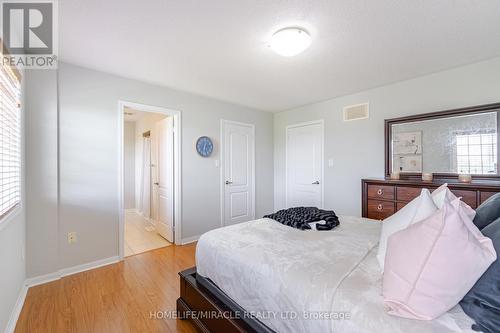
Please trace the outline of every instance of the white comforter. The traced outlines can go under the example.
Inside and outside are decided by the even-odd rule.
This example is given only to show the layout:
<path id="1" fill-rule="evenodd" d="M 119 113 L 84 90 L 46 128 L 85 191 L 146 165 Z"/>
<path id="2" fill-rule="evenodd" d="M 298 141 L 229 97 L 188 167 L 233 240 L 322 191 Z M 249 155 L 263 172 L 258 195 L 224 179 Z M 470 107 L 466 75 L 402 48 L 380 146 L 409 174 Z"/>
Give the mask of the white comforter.
<path id="1" fill-rule="evenodd" d="M 278 332 L 334 332 L 351 333 L 385 332 L 389 333 L 470 332 L 470 319 L 457 307 L 437 320 L 428 322 L 403 319 L 387 315 L 384 311 L 381 293 L 381 276 L 376 259 L 376 248 L 380 233 L 380 222 L 361 218 L 342 217 L 340 226 L 330 231 L 301 231 L 267 219 L 262 219 L 222 228 L 208 232 L 199 239 L 196 253 L 197 273 L 210 279 L 230 297 L 247 311 L 253 314 L 269 327 Z"/>

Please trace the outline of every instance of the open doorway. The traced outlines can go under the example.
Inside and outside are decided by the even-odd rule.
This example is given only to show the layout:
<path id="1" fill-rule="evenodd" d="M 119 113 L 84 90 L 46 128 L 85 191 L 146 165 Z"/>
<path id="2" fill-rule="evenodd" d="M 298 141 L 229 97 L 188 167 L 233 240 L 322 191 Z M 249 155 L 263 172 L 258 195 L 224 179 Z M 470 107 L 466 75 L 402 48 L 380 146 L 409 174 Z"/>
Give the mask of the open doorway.
<path id="1" fill-rule="evenodd" d="M 133 103 L 122 103 L 120 105 L 120 119 L 122 130 L 120 156 L 121 165 L 120 180 L 121 187 L 120 214 L 120 257 L 124 257 L 171 245 L 175 242 L 179 227 L 176 222 L 180 221 L 177 209 L 179 181 L 179 157 L 178 130 L 181 115 L 177 112 Z"/>

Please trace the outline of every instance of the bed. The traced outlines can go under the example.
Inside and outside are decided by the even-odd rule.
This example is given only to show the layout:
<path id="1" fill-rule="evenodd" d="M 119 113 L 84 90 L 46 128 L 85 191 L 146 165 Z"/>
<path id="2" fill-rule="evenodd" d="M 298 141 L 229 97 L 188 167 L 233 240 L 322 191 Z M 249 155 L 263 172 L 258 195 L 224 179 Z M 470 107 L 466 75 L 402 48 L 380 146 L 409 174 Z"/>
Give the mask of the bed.
<path id="1" fill-rule="evenodd" d="M 212 326 L 218 321 L 233 320 L 235 331 L 278 332 L 385 332 L 389 333 L 456 332 L 470 332 L 472 322 L 458 306 L 434 321 L 415 321 L 387 315 L 384 310 L 381 292 L 381 276 L 376 258 L 376 254 L 381 225 L 378 221 L 354 217 L 341 217 L 341 225 L 331 231 L 299 230 L 281 224 L 269 219 L 261 219 L 213 230 L 203 235 L 198 242 L 196 254 L 196 270 L 190 271 L 195 280 L 191 286 L 181 280 L 181 297 L 178 302 L 179 310 L 208 310 L 212 304 L 216 309 L 233 312 L 240 310 L 247 314 L 243 321 L 239 318 L 207 319 L 193 318 L 199 328 L 216 332 L 218 326 Z M 200 293 L 198 302 L 193 296 L 194 291 L 187 291 L 195 285 Z"/>

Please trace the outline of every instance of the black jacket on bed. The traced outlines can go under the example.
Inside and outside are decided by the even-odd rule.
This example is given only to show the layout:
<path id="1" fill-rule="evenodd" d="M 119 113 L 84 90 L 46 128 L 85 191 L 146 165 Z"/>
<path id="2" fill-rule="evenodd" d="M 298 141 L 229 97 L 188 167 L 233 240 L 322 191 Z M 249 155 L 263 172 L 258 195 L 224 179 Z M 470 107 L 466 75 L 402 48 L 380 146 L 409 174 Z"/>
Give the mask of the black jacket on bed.
<path id="1" fill-rule="evenodd" d="M 325 224 L 316 224 L 316 230 L 330 230 L 339 225 L 339 220 L 334 211 L 328 211 L 313 207 L 293 207 L 295 208 L 284 209 L 272 214 L 266 215 L 263 217 L 269 218 L 288 226 L 303 230 L 311 229 L 310 222 L 325 221 Z"/>

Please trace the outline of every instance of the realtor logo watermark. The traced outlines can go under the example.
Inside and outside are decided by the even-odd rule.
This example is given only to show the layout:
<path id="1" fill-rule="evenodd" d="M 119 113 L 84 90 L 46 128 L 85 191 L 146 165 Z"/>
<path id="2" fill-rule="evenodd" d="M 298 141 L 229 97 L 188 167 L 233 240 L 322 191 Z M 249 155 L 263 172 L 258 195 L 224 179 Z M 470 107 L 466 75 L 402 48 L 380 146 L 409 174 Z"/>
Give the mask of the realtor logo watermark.
<path id="1" fill-rule="evenodd" d="M 57 54 L 58 49 L 57 30 L 57 1 L 53 0 L 28 1 L 10 0 L 0 0 L 0 15 L 1 21 L 0 30 L 0 37 L 2 40 L 1 61 L 3 65 L 14 67 L 29 69 L 53 69 L 57 68 Z"/>

